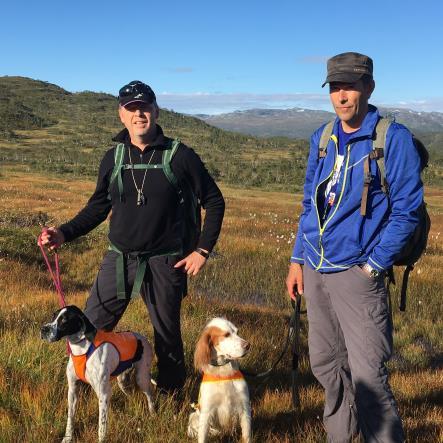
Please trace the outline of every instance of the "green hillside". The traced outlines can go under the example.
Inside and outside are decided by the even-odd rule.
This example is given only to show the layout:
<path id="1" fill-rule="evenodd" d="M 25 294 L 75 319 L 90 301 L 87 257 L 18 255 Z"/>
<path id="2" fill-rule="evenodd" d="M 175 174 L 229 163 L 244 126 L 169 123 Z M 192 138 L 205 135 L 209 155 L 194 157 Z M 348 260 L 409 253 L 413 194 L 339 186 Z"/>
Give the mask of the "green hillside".
<path id="1" fill-rule="evenodd" d="M 117 114 L 117 100 L 112 95 L 92 92 L 71 93 L 53 84 L 21 77 L 0 77 L 0 161 L 4 164 L 22 165 L 27 169 L 51 173 L 95 177 L 101 157 L 112 144 L 112 138 L 122 127 Z M 258 187 L 275 190 L 297 191 L 302 187 L 308 150 L 308 141 L 281 137 L 259 138 L 219 129 L 209 125 L 199 119 L 162 109 L 159 121 L 167 135 L 179 138 L 199 153 L 210 171 L 216 179 L 231 186 L 248 187 Z M 443 185 L 443 165 L 441 159 L 433 156 L 424 177 L 427 184 Z M 430 135 L 423 139 L 431 146 L 441 141 Z"/>
<path id="2" fill-rule="evenodd" d="M 2 163 L 19 164 L 35 170 L 42 170 L 52 173 L 66 173 L 95 177 L 102 154 L 112 145 L 111 139 L 122 127 L 118 118 L 116 98 L 108 94 L 88 92 L 70 93 L 55 85 L 22 77 L 0 77 L 0 156 Z M 282 138 L 262 139 L 229 132 L 211 126 L 198 119 L 162 109 L 160 123 L 167 135 L 179 138 L 199 153 L 214 177 L 227 184 L 244 187 L 263 187 L 275 189 L 296 190 L 302 185 L 308 147 L 307 142 Z"/>

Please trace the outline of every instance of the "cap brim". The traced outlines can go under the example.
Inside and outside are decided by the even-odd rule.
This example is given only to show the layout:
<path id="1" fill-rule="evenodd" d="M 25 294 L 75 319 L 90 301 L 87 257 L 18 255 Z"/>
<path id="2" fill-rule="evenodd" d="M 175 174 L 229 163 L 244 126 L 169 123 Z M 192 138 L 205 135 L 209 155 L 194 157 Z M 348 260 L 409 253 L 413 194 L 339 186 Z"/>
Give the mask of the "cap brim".
<path id="1" fill-rule="evenodd" d="M 137 99 L 135 100 L 130 100 L 126 102 L 120 102 L 120 105 L 124 107 L 133 103 L 141 103 L 150 104 L 153 102 L 151 101 Z"/>
<path id="2" fill-rule="evenodd" d="M 364 74 L 365 76 L 365 73 L 359 73 L 341 72 L 337 72 L 339 73 L 330 74 L 322 85 L 322 89 L 327 83 L 337 82 L 348 83 L 354 83 L 361 79 Z"/>

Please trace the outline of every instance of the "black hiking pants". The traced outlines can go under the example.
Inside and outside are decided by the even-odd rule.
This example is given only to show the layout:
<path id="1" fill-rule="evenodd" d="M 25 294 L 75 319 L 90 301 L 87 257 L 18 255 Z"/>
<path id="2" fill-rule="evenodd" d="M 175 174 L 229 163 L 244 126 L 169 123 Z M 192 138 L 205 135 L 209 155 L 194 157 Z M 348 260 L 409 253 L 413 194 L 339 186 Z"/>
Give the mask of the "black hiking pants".
<path id="1" fill-rule="evenodd" d="M 150 257 L 141 289 L 141 296 L 148 310 L 154 331 L 154 347 L 158 362 L 158 375 L 157 384 L 160 389 L 172 392 L 183 387 L 186 375 L 180 325 L 180 311 L 182 298 L 186 293 L 187 276 L 181 269 L 175 269 L 174 265 L 181 259 L 177 256 Z M 86 303 L 85 314 L 96 328 L 110 331 L 114 329 L 128 306 L 130 299 L 118 299 L 116 283 L 116 260 L 119 254 L 113 251 L 108 251 L 104 258 Z M 137 267 L 137 259 L 125 254 L 125 282 L 127 295 L 131 293 Z"/>

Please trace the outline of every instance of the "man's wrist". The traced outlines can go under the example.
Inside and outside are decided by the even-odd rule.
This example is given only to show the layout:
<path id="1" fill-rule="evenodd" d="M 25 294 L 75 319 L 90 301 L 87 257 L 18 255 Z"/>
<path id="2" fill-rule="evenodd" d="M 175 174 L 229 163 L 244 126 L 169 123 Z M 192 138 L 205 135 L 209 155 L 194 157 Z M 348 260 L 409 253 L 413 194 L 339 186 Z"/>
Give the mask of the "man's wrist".
<path id="1" fill-rule="evenodd" d="M 196 252 L 201 255 L 205 258 L 208 259 L 210 255 L 211 254 L 207 251 L 201 248 L 196 248 L 195 251 Z"/>
<path id="2" fill-rule="evenodd" d="M 368 263 L 365 263 L 359 266 L 372 278 L 378 278 L 383 272 L 384 271 L 380 271 L 373 267 Z"/>

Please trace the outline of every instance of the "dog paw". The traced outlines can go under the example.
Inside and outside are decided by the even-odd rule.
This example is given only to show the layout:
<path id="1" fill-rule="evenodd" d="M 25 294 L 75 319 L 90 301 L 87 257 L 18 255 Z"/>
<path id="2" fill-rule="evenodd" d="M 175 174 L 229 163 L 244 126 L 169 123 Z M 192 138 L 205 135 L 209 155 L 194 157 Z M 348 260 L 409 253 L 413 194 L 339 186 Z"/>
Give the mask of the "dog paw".
<path id="1" fill-rule="evenodd" d="M 189 438 L 193 438 L 193 439 L 197 438 L 198 434 L 198 433 L 195 429 L 188 427 L 187 431 L 187 435 Z"/>
<path id="2" fill-rule="evenodd" d="M 72 443 L 73 441 L 73 440 L 72 436 L 65 436 L 62 440 L 62 442 L 60 443 Z"/>

